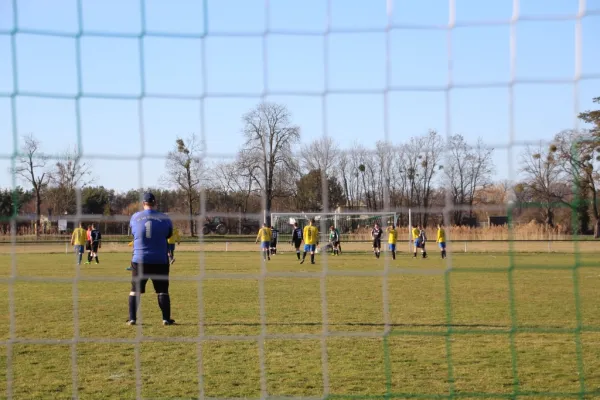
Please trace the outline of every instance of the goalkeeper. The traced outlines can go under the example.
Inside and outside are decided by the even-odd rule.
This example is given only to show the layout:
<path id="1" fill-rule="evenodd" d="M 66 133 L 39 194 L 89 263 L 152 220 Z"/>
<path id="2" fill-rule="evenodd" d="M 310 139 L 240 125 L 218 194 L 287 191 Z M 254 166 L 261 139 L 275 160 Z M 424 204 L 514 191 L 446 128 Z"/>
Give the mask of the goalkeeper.
<path id="1" fill-rule="evenodd" d="M 339 255 L 340 253 L 339 248 L 340 250 L 340 235 L 338 230 L 333 226 L 331 226 L 330 229 L 329 238 L 329 242 L 331 246 L 333 255 Z"/>

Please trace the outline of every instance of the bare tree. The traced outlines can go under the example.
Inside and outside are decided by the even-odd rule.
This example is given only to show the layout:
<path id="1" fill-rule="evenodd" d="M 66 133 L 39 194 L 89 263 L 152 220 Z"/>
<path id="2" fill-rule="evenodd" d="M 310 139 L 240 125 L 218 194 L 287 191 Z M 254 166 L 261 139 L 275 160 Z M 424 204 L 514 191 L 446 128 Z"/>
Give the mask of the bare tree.
<path id="1" fill-rule="evenodd" d="M 256 183 L 256 173 L 258 169 L 255 165 L 247 164 L 240 157 L 236 160 L 228 163 L 218 163 L 213 170 L 213 180 L 215 185 L 222 191 L 239 195 L 239 200 L 238 205 L 242 213 L 246 213 L 248 209 L 248 202 L 251 195 L 259 189 Z"/>
<path id="2" fill-rule="evenodd" d="M 194 216 L 198 211 L 200 185 L 203 179 L 203 164 L 200 158 L 201 147 L 197 136 L 193 134 L 185 140 L 181 138 L 176 138 L 175 149 L 168 153 L 166 163 L 166 168 L 167 174 L 163 179 L 164 183 L 182 190 L 186 196 L 186 205 L 188 209 L 190 232 L 191 236 L 195 236 L 196 232 L 194 220 Z"/>
<path id="3" fill-rule="evenodd" d="M 482 189 L 485 189 L 492 184 L 492 175 L 494 170 L 494 166 L 492 157 L 493 153 L 493 149 L 486 147 L 481 138 L 479 138 L 476 144 L 470 147 L 469 159 L 470 163 L 469 190 L 467 194 L 467 200 L 469 207 L 470 218 L 473 214 L 473 207 L 477 192 Z"/>
<path id="4" fill-rule="evenodd" d="M 301 167 L 306 171 L 319 170 L 324 172 L 329 177 L 332 173 L 333 168 L 336 164 L 339 156 L 339 149 L 335 141 L 330 137 L 321 137 L 302 147 L 300 156 L 301 162 Z"/>
<path id="5" fill-rule="evenodd" d="M 409 180 L 410 194 L 410 206 L 417 205 L 424 210 L 422 214 L 416 216 L 422 225 L 427 226 L 428 212 L 426 211 L 431 205 L 434 188 L 434 181 L 439 171 L 443 168 L 441 164 L 442 160 L 444 143 L 435 130 L 431 130 L 427 135 L 410 139 L 406 149 L 406 172 Z"/>
<path id="6" fill-rule="evenodd" d="M 473 213 L 473 208 L 477 192 L 485 188 L 491 184 L 491 176 L 493 172 L 492 149 L 487 148 L 480 138 L 474 146 L 467 143 L 462 135 L 457 134 L 451 137 L 448 143 L 448 151 L 444 171 L 447 189 L 449 190 L 454 205 L 469 205 L 469 216 L 472 217 Z M 456 209 L 453 213 L 454 224 L 461 224 L 464 216 L 464 210 L 460 209 Z"/>
<path id="7" fill-rule="evenodd" d="M 15 174 L 25 182 L 29 183 L 32 187 L 36 203 L 36 236 L 39 236 L 41 227 L 40 224 L 42 195 L 49 182 L 50 176 L 46 168 L 48 161 L 48 157 L 42 154 L 40 148 L 42 143 L 33 137 L 33 135 L 23 136 L 24 143 L 21 147 L 21 151 L 15 165 L 13 172 Z"/>
<path id="8" fill-rule="evenodd" d="M 356 205 L 356 194 L 354 189 L 356 187 L 353 183 L 354 178 L 354 174 L 351 170 L 351 165 L 350 156 L 347 151 L 341 151 L 338 158 L 336 166 L 337 173 L 342 186 L 344 192 L 344 196 L 347 202 L 351 207 Z"/>
<path id="9" fill-rule="evenodd" d="M 594 220 L 594 234 L 596 238 L 600 237 L 600 209 L 598 203 L 598 194 L 600 178 L 600 139 L 591 132 L 584 130 L 579 131 L 573 130 L 566 130 L 557 134 L 551 147 L 563 170 L 572 180 L 573 192 L 577 192 L 580 204 L 573 205 L 578 209 L 581 233 L 587 231 L 588 208 L 587 202 L 591 200 L 591 207 Z"/>
<path id="10" fill-rule="evenodd" d="M 94 182 L 95 178 L 91 174 L 91 165 L 87 162 L 82 161 L 81 156 L 76 149 L 67 149 L 63 154 L 56 162 L 53 169 L 49 172 L 49 183 L 55 190 L 52 191 L 51 200 L 55 209 L 60 212 L 65 212 L 74 213 L 76 206 L 76 190 L 80 189 Z"/>
<path id="11" fill-rule="evenodd" d="M 534 147 L 528 146 L 521 155 L 521 170 L 524 180 L 522 184 L 521 192 L 527 190 L 534 201 L 540 204 L 546 224 L 553 228 L 555 224 L 554 219 L 554 214 L 558 202 L 565 202 L 570 190 L 564 184 L 565 174 L 553 152 L 541 143 Z"/>
<path id="12" fill-rule="evenodd" d="M 276 195 L 275 179 L 278 168 L 295 168 L 291 149 L 293 144 L 297 143 L 300 138 L 300 130 L 298 126 L 292 124 L 291 115 L 285 106 L 273 103 L 262 103 L 243 116 L 244 127 L 243 132 L 246 140 L 243 158 L 259 169 L 260 175 L 258 182 L 265 195 L 266 202 L 265 206 L 267 215 L 269 220 L 273 200 Z"/>

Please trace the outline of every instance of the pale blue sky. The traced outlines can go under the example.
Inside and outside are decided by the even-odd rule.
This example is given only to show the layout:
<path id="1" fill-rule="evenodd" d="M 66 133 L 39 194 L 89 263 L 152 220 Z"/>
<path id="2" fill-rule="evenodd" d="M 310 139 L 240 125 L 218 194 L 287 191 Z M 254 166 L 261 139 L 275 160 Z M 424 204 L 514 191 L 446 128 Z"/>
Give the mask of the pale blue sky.
<path id="1" fill-rule="evenodd" d="M 83 31 L 111 33 L 112 37 L 84 36 L 81 40 L 81 143 L 85 153 L 106 157 L 92 160 L 99 184 L 120 190 L 155 185 L 164 168 L 163 159 L 144 158 L 143 182 L 139 182 L 137 158 L 141 152 L 137 96 L 142 92 L 141 64 L 143 64 L 146 95 L 179 95 L 190 99 L 144 98 L 145 154 L 164 156 L 179 135 L 201 134 L 200 101 L 196 99 L 206 92 L 204 132 L 208 152 L 235 154 L 242 144 L 241 115 L 258 102 L 260 97 L 210 97 L 211 93 L 260 95 L 264 90 L 288 94 L 266 98 L 287 104 L 301 130 L 304 143 L 327 133 L 345 147 L 357 142 L 372 147 L 375 141 L 384 138 L 384 112 L 383 91 L 386 87 L 447 85 L 448 73 L 446 31 L 394 29 L 390 34 L 390 83 L 386 82 L 386 33 L 332 33 L 322 38 L 327 21 L 327 0 L 268 0 L 270 30 L 306 31 L 306 35 L 267 35 L 267 78 L 264 82 L 263 33 L 265 29 L 265 0 L 208 0 L 208 34 L 204 64 L 202 59 L 200 34 L 205 30 L 202 0 L 145 0 L 145 31 L 188 35 L 188 38 L 145 36 L 143 40 L 144 56 L 141 61 L 139 34 L 142 26 L 139 0 L 83 0 L 82 5 Z M 42 141 L 45 152 L 57 153 L 77 143 L 75 100 L 68 98 L 78 93 L 76 40 L 68 35 L 78 32 L 77 0 L 17 0 L 19 33 L 15 36 L 19 93 L 57 94 L 65 98 L 16 96 L 18 134 L 32 133 Z M 517 29 L 517 79 L 573 79 L 575 68 L 575 20 L 547 22 L 520 22 Z M 509 81 L 509 26 L 487 25 L 453 30 L 452 56 L 454 60 L 453 80 L 457 84 Z M 531 140 L 551 138 L 557 131 L 574 127 L 574 93 L 572 84 L 521 84 L 514 88 L 516 138 Z M 488 144 L 507 145 L 509 137 L 508 88 L 456 89 L 451 92 L 452 133 L 462 133 L 471 142 L 482 136 Z M 445 92 L 392 91 L 389 96 L 389 139 L 397 143 L 435 128 L 445 135 Z M 11 0 L 0 0 L 0 136 L 3 140 L 0 149 L 0 187 L 10 186 L 9 158 L 13 148 L 10 94 L 15 93 L 10 30 L 14 30 Z M 383 29 L 387 23 L 386 0 L 331 0 L 331 29 Z M 393 24 L 447 25 L 449 11 L 448 0 L 393 0 Z M 512 0 L 455 0 L 457 21 L 508 20 L 512 13 Z M 600 75 L 600 15 L 583 18 L 582 73 Z M 520 13 L 528 16 L 576 14 L 578 0 L 520 0 Z M 600 95 L 600 80 L 583 80 L 579 86 L 579 103 L 582 110 L 592 107 L 591 98 Z M 322 114 L 322 95 L 300 96 L 301 92 L 323 92 L 327 82 L 329 90 L 367 90 L 373 94 L 330 94 L 327 98 L 327 114 Z M 498 179 L 508 177 L 507 150 L 498 148 L 495 153 Z M 60 36 L 26 34 L 34 30 L 63 32 Z M 587 0 L 587 10 L 600 10 L 600 0 Z M 130 99 L 90 98 L 85 95 L 123 96 Z M 238 33 L 227 37 L 209 35 L 216 32 Z M 329 74 L 324 76 L 326 58 Z M 323 52 L 326 39 L 329 53 Z"/>

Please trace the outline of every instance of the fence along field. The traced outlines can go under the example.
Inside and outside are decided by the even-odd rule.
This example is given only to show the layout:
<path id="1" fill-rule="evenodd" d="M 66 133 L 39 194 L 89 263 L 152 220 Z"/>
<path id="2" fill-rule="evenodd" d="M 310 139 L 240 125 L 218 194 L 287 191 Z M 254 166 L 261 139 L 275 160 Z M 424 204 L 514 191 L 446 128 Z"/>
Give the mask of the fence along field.
<path id="1" fill-rule="evenodd" d="M 598 245 L 591 236 L 576 236 L 558 232 L 541 224 L 532 223 L 510 227 L 506 226 L 497 226 L 482 228 L 460 227 L 445 227 L 449 240 L 449 251 L 458 252 L 564 252 L 598 252 Z M 228 235 L 209 234 L 202 237 L 183 236 L 181 244 L 177 247 L 177 251 L 257 251 L 258 247 L 254 244 L 255 234 L 245 235 Z M 20 235 L 16 236 L 14 250 L 19 253 L 34 252 L 63 253 L 72 251 L 69 244 L 70 234 L 58 235 Z M 351 233 L 341 234 L 345 251 L 370 251 L 370 228 L 361 228 Z M 103 235 L 103 243 L 102 252 L 130 252 L 131 248 L 127 244 L 132 238 L 126 235 Z M 402 228 L 399 237 L 398 252 L 408 251 L 408 229 Z M 0 253 L 9 253 L 11 249 L 11 235 L 0 235 Z M 290 235 L 280 235 L 278 249 L 282 252 L 291 251 Z M 429 241 L 429 251 L 438 250 L 435 242 L 436 228 L 426 228 Z"/>

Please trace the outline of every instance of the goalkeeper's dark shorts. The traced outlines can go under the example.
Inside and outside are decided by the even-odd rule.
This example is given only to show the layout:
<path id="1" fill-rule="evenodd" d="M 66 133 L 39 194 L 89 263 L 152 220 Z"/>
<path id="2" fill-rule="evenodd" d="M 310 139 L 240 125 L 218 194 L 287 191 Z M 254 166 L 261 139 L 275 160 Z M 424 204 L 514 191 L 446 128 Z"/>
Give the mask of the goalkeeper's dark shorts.
<path id="1" fill-rule="evenodd" d="M 170 264 L 143 264 L 143 265 L 133 262 L 131 263 L 132 271 L 131 291 L 138 293 L 145 293 L 145 290 L 148 279 L 151 279 L 154 289 L 156 293 L 168 293 L 169 287 L 169 276 Z"/>
<path id="2" fill-rule="evenodd" d="M 373 242 L 373 248 L 377 248 L 380 249 L 381 247 L 381 240 L 379 237 L 378 239 L 374 239 Z"/>
<path id="3" fill-rule="evenodd" d="M 293 244 L 295 248 L 299 248 L 301 247 L 302 239 L 295 239 L 294 241 L 293 239 Z"/>

